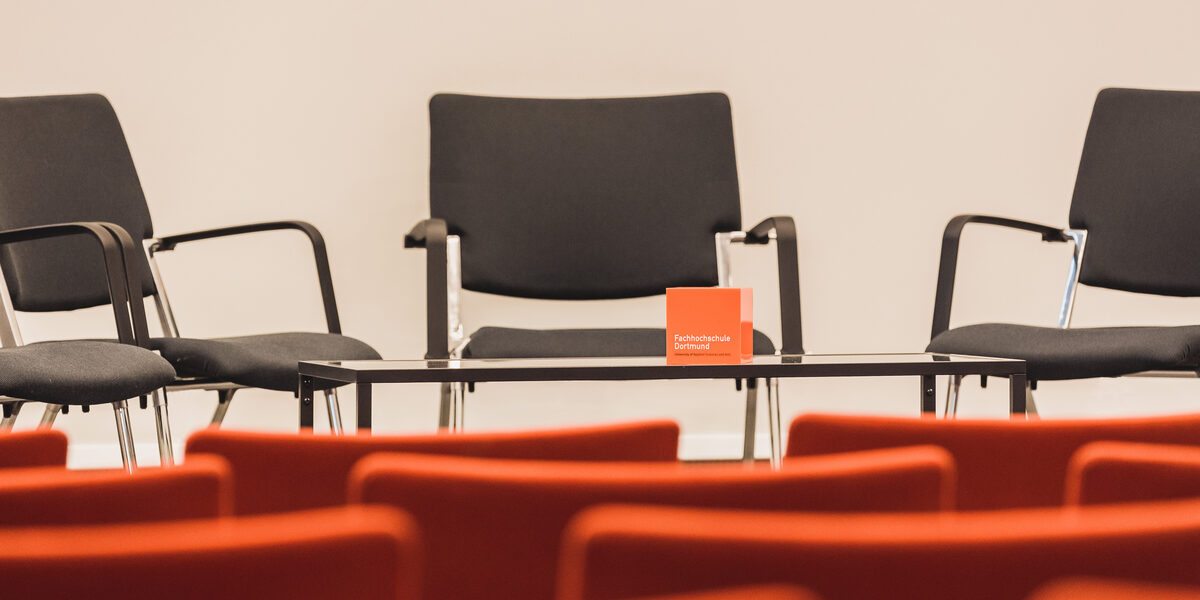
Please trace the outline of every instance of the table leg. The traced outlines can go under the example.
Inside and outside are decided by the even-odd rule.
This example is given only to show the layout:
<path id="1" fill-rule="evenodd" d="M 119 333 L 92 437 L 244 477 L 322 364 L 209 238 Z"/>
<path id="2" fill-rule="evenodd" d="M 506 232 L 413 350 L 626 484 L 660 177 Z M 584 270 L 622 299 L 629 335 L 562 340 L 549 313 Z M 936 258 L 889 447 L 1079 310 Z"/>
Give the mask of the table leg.
<path id="1" fill-rule="evenodd" d="M 747 386 L 743 456 L 743 462 L 752 463 L 755 461 L 755 450 L 757 415 L 757 388 L 758 380 L 751 378 L 746 381 Z"/>
<path id="2" fill-rule="evenodd" d="M 932 416 L 936 417 L 936 378 L 932 375 L 921 375 L 921 408 L 922 416 Z"/>
<path id="3" fill-rule="evenodd" d="M 313 406 L 314 394 L 314 378 L 310 376 L 300 376 L 299 383 L 299 425 L 301 432 L 311 433 L 313 428 L 314 412 Z"/>
<path id="4" fill-rule="evenodd" d="M 452 405 L 452 384 L 444 382 L 440 384 L 440 398 L 438 424 L 438 432 L 441 433 L 450 431 L 450 425 Z"/>
<path id="5" fill-rule="evenodd" d="M 773 470 L 780 470 L 783 449 L 782 445 L 781 422 L 779 384 L 779 378 L 765 380 L 766 387 L 770 445 L 770 463 Z"/>
<path id="6" fill-rule="evenodd" d="M 372 426 L 372 385 L 369 383 L 357 383 L 356 388 L 357 416 L 357 433 L 362 434 L 370 434 Z"/>
<path id="7" fill-rule="evenodd" d="M 1026 402 L 1026 384 L 1027 386 L 1026 374 L 1014 374 L 1009 376 L 1010 394 L 1010 410 L 1012 418 L 1025 418 L 1027 409 Z"/>

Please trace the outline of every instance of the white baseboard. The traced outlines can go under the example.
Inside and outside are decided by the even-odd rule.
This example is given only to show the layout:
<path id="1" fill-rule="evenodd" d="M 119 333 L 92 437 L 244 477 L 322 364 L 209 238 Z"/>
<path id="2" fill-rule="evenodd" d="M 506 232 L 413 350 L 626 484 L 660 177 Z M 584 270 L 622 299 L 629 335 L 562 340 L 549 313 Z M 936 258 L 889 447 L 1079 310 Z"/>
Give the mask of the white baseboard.
<path id="1" fill-rule="evenodd" d="M 683 434 L 680 439 L 680 458 L 684 460 L 717 460 L 742 458 L 742 436 L 734 434 Z M 89 444 L 70 444 L 68 451 L 68 467 L 75 469 L 88 469 L 117 468 L 121 466 L 120 455 L 116 444 L 93 443 Z M 156 443 L 135 443 L 135 452 L 140 466 L 153 466 L 158 464 L 158 451 Z M 765 458 L 769 455 L 769 440 L 766 434 L 758 434 L 756 438 L 756 457 Z M 185 442 L 181 440 L 175 440 L 174 445 L 177 456 L 182 456 Z"/>

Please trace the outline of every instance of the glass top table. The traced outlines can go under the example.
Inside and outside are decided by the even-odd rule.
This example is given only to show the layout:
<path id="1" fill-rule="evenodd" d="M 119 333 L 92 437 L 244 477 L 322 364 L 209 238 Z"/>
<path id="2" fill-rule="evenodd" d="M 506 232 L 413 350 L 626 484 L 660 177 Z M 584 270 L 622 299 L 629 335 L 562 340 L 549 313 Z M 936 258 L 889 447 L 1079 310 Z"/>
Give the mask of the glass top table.
<path id="1" fill-rule="evenodd" d="M 922 353 L 899 353 L 895 354 L 840 354 L 762 355 L 738 364 L 669 364 L 664 356 L 646 357 L 459 359 L 329 361 L 305 361 L 299 363 L 300 389 L 300 427 L 312 428 L 314 390 L 349 384 L 356 384 L 359 432 L 371 429 L 371 385 L 378 383 L 455 383 L 541 381 L 672 380 L 679 379 L 746 379 L 752 386 L 756 380 L 801 377 L 845 377 L 912 376 L 920 378 L 920 406 L 923 413 L 935 412 L 935 376 L 983 375 L 1009 378 L 1010 387 L 1010 410 L 1015 415 L 1025 414 L 1025 361 L 1013 359 Z"/>

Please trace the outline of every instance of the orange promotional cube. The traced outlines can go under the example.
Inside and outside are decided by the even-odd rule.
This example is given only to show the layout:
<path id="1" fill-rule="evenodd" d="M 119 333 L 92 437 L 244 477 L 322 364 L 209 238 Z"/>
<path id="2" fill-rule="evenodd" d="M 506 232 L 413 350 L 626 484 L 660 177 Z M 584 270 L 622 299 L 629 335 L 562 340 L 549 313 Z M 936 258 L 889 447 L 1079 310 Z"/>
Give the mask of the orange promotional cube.
<path id="1" fill-rule="evenodd" d="M 735 364 L 748 361 L 753 357 L 752 288 L 713 288 L 685 287 L 666 289 L 666 355 L 668 364 Z"/>

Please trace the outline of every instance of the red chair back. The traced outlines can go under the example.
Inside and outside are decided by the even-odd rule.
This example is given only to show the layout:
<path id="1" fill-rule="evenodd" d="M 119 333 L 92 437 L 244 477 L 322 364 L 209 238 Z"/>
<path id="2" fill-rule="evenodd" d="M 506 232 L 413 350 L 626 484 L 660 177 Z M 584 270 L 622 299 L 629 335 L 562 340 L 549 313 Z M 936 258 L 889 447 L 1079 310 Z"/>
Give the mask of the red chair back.
<path id="1" fill-rule="evenodd" d="M 1082 447 L 1073 455 L 1068 468 L 1065 496 L 1066 503 L 1075 505 L 1138 501 L 1146 501 L 1200 497 L 1200 447 L 1122 442 L 1093 442 Z"/>
<path id="2" fill-rule="evenodd" d="M 1200 547 L 1200 500 L 1084 507 L 1075 509 L 1052 508 L 909 515 L 784 513 L 636 506 L 596 507 L 580 514 L 565 533 L 559 600 L 606 600 L 764 582 L 795 582 L 829 599 L 940 599 L 1009 600 L 1025 597 L 1042 584 L 1068 575 L 1101 576 L 1200 585 L 1200 569 L 1196 569 L 1196 549 Z"/>
<path id="3" fill-rule="evenodd" d="M 690 593 L 675 594 L 664 596 L 645 597 L 639 600 L 820 600 L 819 596 L 806 589 L 790 585 L 778 584 L 772 585 L 748 586 Z"/>
<path id="4" fill-rule="evenodd" d="M 341 507 L 316 511 L 235 519 L 199 520 L 95 526 L 0 529 L 0 563 L 5 567 L 0 593 L 6 597 L 50 599 L 117 598 L 125 600 L 261 600 L 269 597 L 296 600 L 416 600 L 419 596 L 419 543 L 415 526 L 402 513 L 383 507 Z"/>
<path id="5" fill-rule="evenodd" d="M 780 472 L 729 465 L 558 463 L 389 454 L 371 455 L 356 466 L 351 478 L 351 498 L 360 502 L 386 504 L 403 509 L 413 515 L 425 534 L 427 600 L 476 600 L 489 599 L 552 600 L 561 533 L 571 517 L 586 506 L 607 502 L 631 502 L 772 510 L 868 510 L 931 511 L 947 508 L 953 487 L 953 464 L 945 451 L 931 446 L 808 458 L 794 461 Z"/>
<path id="6" fill-rule="evenodd" d="M 444 434 L 404 436 L 316 436 L 309 434 L 278 434 L 207 430 L 195 433 L 188 440 L 186 455 L 217 454 L 230 461 L 234 474 L 236 514 L 278 512 L 344 504 L 346 500 L 346 478 L 354 463 L 368 454 L 379 452 L 409 452 L 448 455 L 547 460 L 630 461 L 676 461 L 679 429 L 677 424 L 667 421 L 648 422 L 525 432 Z"/>
<path id="7" fill-rule="evenodd" d="M 219 457 L 206 456 L 191 458 L 184 464 L 168 469 L 141 469 L 132 474 L 121 471 L 76 471 L 53 467 L 6 470 L 0 478 L 0 526 L 96 524 L 219 517 L 232 514 L 232 484 L 229 464 Z"/>
<path id="8" fill-rule="evenodd" d="M 68 441 L 66 435 L 59 431 L 47 430 L 0 433 L 0 468 L 39 467 L 66 467 Z"/>
<path id="9" fill-rule="evenodd" d="M 1059 420 L 948 420 L 884 417 L 809 415 L 799 417 L 791 424 L 787 452 L 789 457 L 919 444 L 933 444 L 947 449 L 954 457 L 958 471 L 957 508 L 965 510 L 1058 505 L 1062 504 L 1068 463 L 1074 451 L 1088 442 L 1106 440 L 1183 444 L 1200 444 L 1200 414 L 1179 416 L 1119 419 Z"/>
<path id="10" fill-rule="evenodd" d="M 1077 578 L 1055 582 L 1041 588 L 1026 600 L 1200 600 L 1200 587 L 1167 585 L 1102 579 Z"/>

